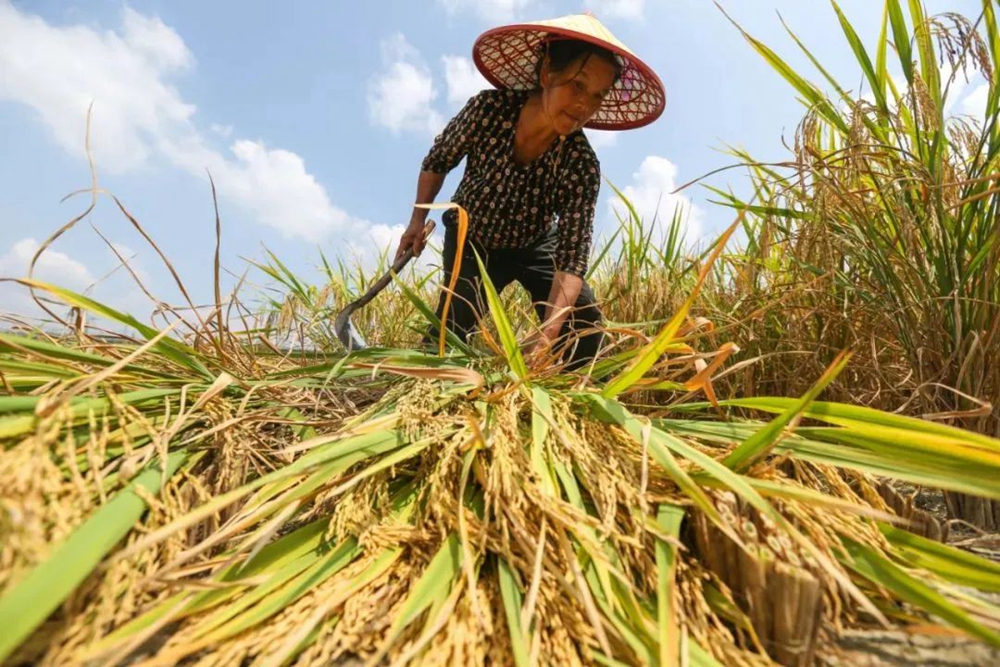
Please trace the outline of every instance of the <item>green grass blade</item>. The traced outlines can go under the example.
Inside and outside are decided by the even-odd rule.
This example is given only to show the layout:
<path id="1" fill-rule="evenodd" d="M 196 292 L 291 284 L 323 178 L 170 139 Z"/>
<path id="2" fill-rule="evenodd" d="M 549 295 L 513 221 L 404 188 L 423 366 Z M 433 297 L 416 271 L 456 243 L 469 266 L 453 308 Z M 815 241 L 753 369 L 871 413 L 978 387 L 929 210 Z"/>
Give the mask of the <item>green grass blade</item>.
<path id="1" fill-rule="evenodd" d="M 440 321 L 433 309 L 403 280 L 394 275 L 394 283 L 398 285 L 405 296 L 421 314 L 424 318 L 435 330 L 440 331 Z M 451 330 L 446 328 L 445 332 L 447 343 L 469 357 L 473 357 L 479 355 L 476 351 Z"/>
<path id="2" fill-rule="evenodd" d="M 740 31 L 744 38 L 759 55 L 801 95 L 805 104 L 818 110 L 822 117 L 845 134 L 849 133 L 850 127 L 819 89 L 797 73 L 771 49 L 748 33 L 740 26 L 730 19 L 734 26 Z"/>
<path id="3" fill-rule="evenodd" d="M 901 556 L 913 565 L 935 573 L 951 583 L 973 587 L 983 591 L 1000 592 L 1000 564 L 956 548 L 914 534 L 882 522 L 878 527 Z"/>
<path id="4" fill-rule="evenodd" d="M 746 211 L 741 211 L 734 223 L 717 238 L 692 290 L 682 305 L 652 341 L 643 347 L 627 368 L 605 385 L 601 393 L 604 398 L 613 399 L 636 383 L 656 364 L 667 349 L 675 343 L 676 334 L 694 303 L 712 267 L 735 230 L 743 223 Z"/>
<path id="5" fill-rule="evenodd" d="M 591 395 L 595 406 L 604 403 L 602 410 L 623 426 L 632 438 L 641 443 L 647 440 L 650 453 L 658 463 L 667 459 L 662 450 L 671 450 L 703 469 L 704 474 L 716 480 L 770 519 L 810 556 L 816 559 L 831 577 L 863 608 L 880 620 L 884 617 L 865 595 L 830 560 L 823 552 L 770 504 L 753 486 L 744 475 L 738 474 L 692 445 L 655 428 L 647 430 L 644 425 L 621 406 L 617 406 L 597 395 Z M 719 529 L 737 544 L 742 543 L 725 521 L 720 521 L 718 514 L 705 513 Z M 687 488 L 682 485 L 682 490 L 689 493 Z"/>
<path id="6" fill-rule="evenodd" d="M 160 389 L 146 389 L 123 393 L 116 396 L 116 400 L 128 405 L 139 405 L 146 402 L 180 394 L 180 389 L 164 388 Z M 1 396 L 0 401 L 0 413 L 7 412 L 27 412 L 32 413 L 41 399 L 39 396 Z M 74 397 L 69 404 L 74 417 L 84 416 L 89 412 L 110 408 L 111 404 L 110 400 L 106 398 L 92 398 Z M 197 391 L 196 386 L 189 388 Z"/>
<path id="7" fill-rule="evenodd" d="M 508 629 L 513 650 L 516 667 L 530 667 L 530 649 L 526 629 L 521 627 L 521 618 L 522 600 L 521 593 L 509 564 L 503 557 L 497 559 L 498 567 L 498 578 Z"/>
<path id="8" fill-rule="evenodd" d="M 155 465 L 148 468 L 126 487 L 100 508 L 51 553 L 44 561 L 34 568 L 20 581 L 6 591 L 0 601 L 0 627 L 5 629 L 0 635 L 0 661 L 5 660 L 29 634 L 53 612 L 93 570 L 118 542 L 126 536 L 147 509 L 146 502 L 133 490 L 141 486 L 149 494 L 158 494 L 165 473 Z M 169 454 L 166 464 L 165 477 L 170 478 L 188 458 L 186 450 Z"/>
<path id="9" fill-rule="evenodd" d="M 907 431 L 936 435 L 995 452 L 1000 452 L 1000 440 L 981 434 L 936 422 L 881 411 L 866 407 L 830 402 L 814 401 L 803 413 L 805 417 L 844 427 L 857 427 L 864 424 L 880 425 Z M 796 399 L 773 397 L 762 397 L 749 399 L 736 399 L 720 401 L 720 405 L 756 409 L 769 412 L 783 412 L 793 407 Z M 707 403 L 699 405 L 706 408 L 711 406 Z"/>
<path id="10" fill-rule="evenodd" d="M 229 583 L 233 586 L 203 592 L 196 595 L 180 610 L 175 610 L 175 618 L 181 618 L 229 600 L 247 585 L 240 580 L 272 572 L 272 577 L 268 580 L 268 584 L 278 576 L 282 568 L 320 546 L 328 522 L 322 518 L 308 524 L 264 547 L 251 562 L 233 564 L 225 568 L 212 578 L 219 583 Z M 171 611 L 188 593 L 182 592 L 158 603 L 153 608 L 123 625 L 86 650 L 88 655 L 97 656 L 140 633 Z M 247 592 L 241 599 L 252 594 Z"/>
<path id="11" fill-rule="evenodd" d="M 391 646 L 398 638 L 409 624 L 413 622 L 421 613 L 434 604 L 436 600 L 446 598 L 452 585 L 460 571 L 463 555 L 458 534 L 451 533 L 412 588 L 406 601 L 396 616 L 388 633 L 385 648 Z"/>
<path id="12" fill-rule="evenodd" d="M 1000 493 L 996 480 L 1000 473 L 996 456 L 984 458 L 982 450 L 971 450 L 960 441 L 944 440 L 938 442 L 922 433 L 903 429 L 893 429 L 863 436 L 848 428 L 800 427 L 795 434 L 787 436 L 776 448 L 780 454 L 791 454 L 805 461 L 862 471 L 873 475 L 903 480 L 915 484 L 986 497 L 999 497 Z M 703 441 L 736 444 L 749 437 L 759 428 L 759 424 L 720 423 L 671 420 L 656 420 L 655 424 L 666 431 L 697 437 Z"/>
<path id="13" fill-rule="evenodd" d="M 906 22 L 899 0 L 886 0 L 885 9 L 889 17 L 893 35 L 893 42 L 904 76 L 911 87 L 914 81 L 913 60 L 909 31 Z"/>
<path id="14" fill-rule="evenodd" d="M 660 665 L 664 666 L 678 664 L 679 648 L 679 634 L 680 628 L 678 624 L 674 584 L 676 565 L 678 561 L 677 549 L 673 544 L 657 539 L 655 544 L 657 569 L 657 621 Z M 662 503 L 657 510 L 657 522 L 661 531 L 667 536 L 678 538 L 685 511 L 682 507 Z"/>
<path id="15" fill-rule="evenodd" d="M 669 436 L 658 429 L 653 428 L 648 431 L 648 444 L 650 458 L 657 462 L 701 511 L 722 531 L 732 533 L 710 499 L 686 470 L 679 465 L 668 447 L 660 441 Z M 630 414 L 619 402 L 588 394 L 582 397 L 591 403 L 595 414 L 599 419 L 625 427 L 633 438 L 642 443 L 647 434 L 643 424 Z"/>
<path id="16" fill-rule="evenodd" d="M 889 17 L 887 5 L 883 10 L 880 32 L 877 44 L 876 59 L 875 68 L 876 78 L 880 85 L 884 97 L 889 78 L 887 64 Z"/>
<path id="17" fill-rule="evenodd" d="M 922 0 L 908 0 L 910 14 L 914 24 L 914 35 L 919 56 L 920 73 L 922 77 L 933 102 L 932 109 L 942 110 L 939 66 L 933 44 L 932 29 L 924 12 Z"/>
<path id="18" fill-rule="evenodd" d="M 591 281 L 597 271 L 612 248 L 615 242 L 621 234 L 623 229 L 620 225 L 590 263 L 590 265 L 584 280 Z"/>
<path id="19" fill-rule="evenodd" d="M 199 628 L 198 636 L 207 644 L 217 643 L 264 622 L 337 573 L 353 561 L 362 552 L 356 540 L 352 536 L 327 553 L 308 555 L 285 566 L 266 584 L 257 590 L 239 598 L 234 605 L 222 609 Z M 306 570 L 306 563 L 312 563 Z M 287 580 L 287 585 L 279 588 Z M 239 613 L 248 608 L 247 613 Z"/>
<path id="20" fill-rule="evenodd" d="M 553 418 L 550 394 L 541 387 L 535 386 L 532 389 L 532 436 L 530 446 L 530 458 L 532 465 L 542 482 L 542 488 L 554 498 L 557 493 L 557 483 L 553 473 L 547 462 L 546 449 L 545 444 Z"/>
<path id="21" fill-rule="evenodd" d="M 476 260 L 478 264 L 492 319 L 498 331 L 508 364 L 518 378 L 527 382 L 528 370 L 522 354 L 512 325 L 498 294 L 487 273 L 485 266 L 476 252 Z"/>
<path id="22" fill-rule="evenodd" d="M 140 322 L 130 315 L 124 314 L 77 293 L 43 282 L 20 278 L 19 282 L 54 294 L 69 304 L 91 312 L 134 329 L 149 340 L 160 334 L 161 332 Z M 210 381 L 215 377 L 202 363 L 194 349 L 172 338 L 166 337 L 158 341 L 152 348 L 179 365 L 196 372 L 204 378 Z"/>
<path id="23" fill-rule="evenodd" d="M 313 614 L 304 624 L 300 624 L 291 635 L 292 639 L 286 641 L 276 650 L 266 656 L 262 655 L 254 662 L 254 666 L 269 667 L 278 667 L 288 664 L 289 660 L 306 646 L 310 636 L 314 637 L 313 630 L 321 624 L 327 616 Z M 334 609 L 345 600 L 382 575 L 399 557 L 403 550 L 395 548 L 387 548 L 382 551 L 362 572 L 350 580 L 345 589 L 337 593 L 337 604 L 331 605 L 330 610 Z M 329 604 L 328 600 L 323 603 Z"/>
<path id="24" fill-rule="evenodd" d="M 770 451 L 786 426 L 805 412 L 809 405 L 836 377 L 843 370 L 851 356 L 842 353 L 824 373 L 814 386 L 786 410 L 762 429 L 741 444 L 727 456 L 724 462 L 730 469 L 741 471 L 747 469 Z"/>
<path id="25" fill-rule="evenodd" d="M 214 497 L 197 508 L 144 537 L 131 548 L 140 549 L 181 529 L 211 516 L 240 499 L 267 485 L 301 476 L 321 465 L 361 454 L 361 460 L 403 447 L 405 441 L 397 430 L 385 430 L 338 439 L 336 435 L 319 437 L 329 438 L 330 442 L 316 445 L 312 451 L 290 464 L 253 480 L 241 486 Z"/>
<path id="26" fill-rule="evenodd" d="M 931 587 L 866 546 L 842 536 L 851 559 L 847 564 L 859 574 L 874 583 L 891 591 L 900 598 L 925 610 L 978 638 L 995 646 L 1000 646 L 1000 634 L 976 622 L 972 617 Z"/>
<path id="27" fill-rule="evenodd" d="M 868 80 L 879 109 L 888 112 L 888 106 L 886 101 L 884 81 L 881 81 L 862 42 L 851 24 L 838 5 L 835 0 L 830 1 L 837 15 L 842 29 L 864 74 Z"/>
<path id="28" fill-rule="evenodd" d="M 689 638 L 688 645 L 688 656 L 690 667 L 722 667 L 722 665 L 707 651 L 698 644 L 696 640 Z"/>
<path id="29" fill-rule="evenodd" d="M 677 332 L 684 321 L 691 304 L 690 298 L 660 331 L 652 342 L 643 347 L 640 354 L 631 362 L 627 369 L 618 375 L 606 385 L 601 393 L 607 398 L 614 398 L 638 382 L 661 357 L 667 347 L 674 343 Z"/>
<path id="30" fill-rule="evenodd" d="M 12 334 L 0 333 L 0 351 L 8 350 L 14 355 L 23 354 L 18 348 L 29 350 L 47 358 L 78 362 L 105 367 L 116 363 L 117 359 L 96 354 L 85 352 L 29 336 Z M 164 378 L 172 378 L 176 376 L 158 369 L 129 364 L 123 367 L 124 371 L 138 372 L 148 376 Z"/>

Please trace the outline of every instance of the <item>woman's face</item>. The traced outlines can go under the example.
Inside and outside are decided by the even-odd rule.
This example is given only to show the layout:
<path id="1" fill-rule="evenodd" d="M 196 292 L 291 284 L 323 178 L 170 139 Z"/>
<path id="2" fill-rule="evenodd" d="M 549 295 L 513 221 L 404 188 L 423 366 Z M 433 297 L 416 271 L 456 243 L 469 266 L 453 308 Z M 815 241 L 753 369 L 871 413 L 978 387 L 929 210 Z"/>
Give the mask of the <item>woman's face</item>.
<path id="1" fill-rule="evenodd" d="M 547 61 L 543 68 L 540 79 L 542 87 L 542 103 L 557 132 L 564 136 L 582 128 L 595 114 L 614 83 L 615 72 L 613 66 L 603 58 L 593 55 L 589 57 L 585 55 L 573 61 L 563 71 L 551 72 Z"/>

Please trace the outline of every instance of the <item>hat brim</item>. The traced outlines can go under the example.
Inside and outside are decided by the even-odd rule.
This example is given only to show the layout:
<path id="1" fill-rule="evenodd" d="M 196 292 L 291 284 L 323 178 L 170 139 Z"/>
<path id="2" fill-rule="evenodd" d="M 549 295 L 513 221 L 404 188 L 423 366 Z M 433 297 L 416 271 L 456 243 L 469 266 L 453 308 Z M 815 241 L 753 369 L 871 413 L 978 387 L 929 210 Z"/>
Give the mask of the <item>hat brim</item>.
<path id="1" fill-rule="evenodd" d="M 620 57 L 623 66 L 621 75 L 597 111 L 585 127 L 603 130 L 624 130 L 638 128 L 653 122 L 661 115 L 665 107 L 665 92 L 661 81 L 652 69 L 622 45 L 595 35 L 555 25 L 527 23 L 504 26 L 485 31 L 473 45 L 473 59 L 480 72 L 494 87 L 527 90 L 537 88 L 536 72 L 543 41 L 554 36 L 576 39 L 600 46 Z"/>

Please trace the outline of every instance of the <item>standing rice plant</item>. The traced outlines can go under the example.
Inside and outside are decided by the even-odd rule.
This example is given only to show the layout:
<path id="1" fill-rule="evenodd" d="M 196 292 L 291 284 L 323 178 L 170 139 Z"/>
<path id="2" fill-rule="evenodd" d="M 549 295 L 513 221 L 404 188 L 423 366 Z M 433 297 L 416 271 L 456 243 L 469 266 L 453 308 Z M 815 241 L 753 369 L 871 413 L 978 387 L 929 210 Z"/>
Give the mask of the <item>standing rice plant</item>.
<path id="1" fill-rule="evenodd" d="M 615 210 L 617 227 L 601 246 L 595 249 L 587 279 L 593 284 L 601 302 L 601 307 L 610 327 L 649 328 L 650 324 L 663 323 L 670 319 L 691 289 L 697 276 L 698 258 L 689 256 L 690 249 L 685 245 L 685 210 L 679 206 L 672 211 L 656 211 L 651 219 L 645 219 L 619 189 L 609 183 L 620 205 Z M 644 289 L 634 289 L 641 283 Z"/>
<path id="2" fill-rule="evenodd" d="M 809 109 L 796 134 L 793 160 L 777 165 L 761 165 L 745 152 L 734 151 L 749 167 L 759 201 L 754 206 L 730 196 L 724 203 L 749 212 L 752 269 L 736 268 L 733 273 L 773 298 L 792 287 L 800 291 L 781 306 L 781 322 L 802 348 L 814 347 L 833 351 L 850 347 L 863 353 L 852 390 L 866 393 L 871 403 L 927 416 L 996 436 L 1000 433 L 1000 371 L 991 361 L 1000 355 L 1000 192 L 997 186 L 1000 132 L 995 71 L 1000 59 L 1000 41 L 993 0 L 986 0 L 976 21 L 952 13 L 929 18 L 917 0 L 908 3 L 909 20 L 898 0 L 885 0 L 881 33 L 873 51 L 868 51 L 835 1 L 831 4 L 864 79 L 865 96 L 849 90 L 834 78 L 789 29 L 797 44 L 816 67 L 830 94 L 795 71 L 771 49 L 743 31 L 746 41 L 790 83 Z M 958 78 L 979 72 L 987 84 L 985 118 L 949 116 L 949 94 Z M 994 530 L 1000 528 L 1000 507 L 952 494 L 948 503 L 953 515 Z M 889 63 L 895 55 L 902 79 L 893 79 Z M 781 330 L 763 340 L 781 339 Z"/>

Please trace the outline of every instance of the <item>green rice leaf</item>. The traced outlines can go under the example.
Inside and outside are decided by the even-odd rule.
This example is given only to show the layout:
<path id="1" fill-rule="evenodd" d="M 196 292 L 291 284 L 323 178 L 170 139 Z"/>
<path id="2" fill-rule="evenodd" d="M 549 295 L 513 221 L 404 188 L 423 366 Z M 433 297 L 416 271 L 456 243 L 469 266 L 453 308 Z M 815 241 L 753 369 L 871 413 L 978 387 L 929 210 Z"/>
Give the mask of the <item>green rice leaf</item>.
<path id="1" fill-rule="evenodd" d="M 321 518 L 308 524 L 264 547 L 251 562 L 231 564 L 212 577 L 216 581 L 233 585 L 199 593 L 178 610 L 177 605 L 191 593 L 182 592 L 157 603 L 155 607 L 118 628 L 94 645 L 88 646 L 87 653 L 90 657 L 98 656 L 144 631 L 172 611 L 175 618 L 182 618 L 230 600 L 248 585 L 241 581 L 270 572 L 271 576 L 266 584 L 261 585 L 237 601 L 236 606 L 265 587 L 288 579 L 281 576 L 282 568 L 297 560 L 310 551 L 315 551 L 320 545 L 328 522 Z M 302 568 L 308 564 L 303 561 Z M 293 574 L 302 570 L 297 568 Z"/>
<path id="2" fill-rule="evenodd" d="M 647 441 L 651 452 L 658 462 L 669 459 L 661 453 L 668 448 L 705 470 L 704 474 L 715 479 L 770 519 L 807 553 L 823 566 L 829 576 L 835 579 L 861 606 L 874 616 L 882 620 L 882 615 L 866 596 L 806 537 L 756 491 L 745 476 L 738 474 L 693 446 L 656 428 L 646 429 L 642 423 L 620 407 L 604 408 L 605 413 L 622 415 L 622 424 L 632 437 L 640 443 Z M 742 542 L 731 528 L 715 514 L 705 513 L 719 529 L 737 544 Z M 596 404 L 606 400 L 593 394 L 591 399 Z M 685 486 L 681 485 L 682 490 L 691 494 Z"/>
<path id="3" fill-rule="evenodd" d="M 549 433 L 549 424 L 553 422 L 553 418 L 550 395 L 547 391 L 535 385 L 532 389 L 532 400 L 533 404 L 532 417 L 532 436 L 530 448 L 530 457 L 534 470 L 540 477 L 542 481 L 542 486 L 553 498 L 557 493 L 557 482 L 551 469 L 547 462 L 546 449 L 546 439 Z"/>
<path id="4" fill-rule="evenodd" d="M 347 437 L 329 436 L 320 436 L 316 445 L 310 452 L 289 465 L 259 477 L 241 486 L 214 497 L 183 516 L 154 531 L 132 546 L 133 550 L 141 549 L 186 527 L 211 516 L 240 499 L 268 485 L 306 475 L 313 469 L 327 463 L 342 462 L 350 457 L 359 456 L 350 460 L 356 461 L 397 449 L 403 445 L 404 441 L 400 433 L 394 430 L 386 430 Z"/>
<path id="5" fill-rule="evenodd" d="M 679 636 L 680 628 L 678 624 L 674 583 L 676 567 L 678 560 L 677 549 L 673 544 L 657 539 L 655 544 L 657 569 L 657 621 L 660 665 L 674 665 L 679 663 Z M 662 503 L 657 509 L 657 523 L 664 534 L 671 537 L 679 538 L 681 524 L 686 513 L 682 507 Z"/>
<path id="6" fill-rule="evenodd" d="M 904 15 L 898 0 L 886 0 L 885 9 L 889 17 L 893 35 L 893 42 L 904 76 L 911 87 L 914 81 L 913 74 L 913 59 L 909 33 Z"/>
<path id="7" fill-rule="evenodd" d="M 274 616 L 354 561 L 360 553 L 360 548 L 355 538 L 349 537 L 334 548 L 326 552 L 316 552 L 302 557 L 284 566 L 264 585 L 242 596 L 199 625 L 197 636 L 203 644 L 210 645 L 224 640 L 259 624 Z"/>
<path id="8" fill-rule="evenodd" d="M 812 108 L 816 108 L 825 120 L 845 134 L 849 133 L 850 129 L 847 123 L 830 103 L 819 89 L 797 73 L 771 49 L 748 33 L 740 26 L 730 19 L 734 26 L 740 31 L 744 38 L 758 54 L 799 93 L 803 99 L 804 104 Z"/>
<path id="9" fill-rule="evenodd" d="M 765 427 L 743 442 L 727 456 L 724 462 L 727 467 L 739 471 L 746 470 L 770 451 L 786 426 L 803 414 L 810 404 L 836 377 L 846 365 L 850 358 L 848 354 L 841 354 L 810 389 L 805 394 Z"/>
<path id="10" fill-rule="evenodd" d="M 635 358 L 626 370 L 618 375 L 606 385 L 602 392 L 603 397 L 614 398 L 630 387 L 637 383 L 645 374 L 660 358 L 668 346 L 674 343 L 677 332 L 684 321 L 691 304 L 691 299 L 688 299 L 678 311 L 650 343 L 643 347 L 639 356 Z"/>
<path id="11" fill-rule="evenodd" d="M 689 638 L 688 645 L 688 656 L 691 667 L 723 667 L 718 661 L 695 640 Z"/>
<path id="12" fill-rule="evenodd" d="M 147 509 L 146 503 L 134 490 L 139 487 L 151 494 L 157 494 L 164 478 L 168 479 L 188 460 L 188 453 L 182 450 L 169 454 L 164 471 L 152 464 L 132 482 L 100 508 L 53 551 L 45 560 L 28 572 L 26 576 L 7 590 L 0 599 L 0 626 L 5 629 L 0 635 L 0 661 L 5 660 L 18 645 L 63 602 L 92 571 L 119 541 L 126 536 Z"/>
<path id="13" fill-rule="evenodd" d="M 931 434 L 1000 453 L 1000 440 L 981 434 L 935 422 L 881 411 L 866 407 L 828 402 L 814 401 L 802 412 L 805 417 L 845 427 L 854 428 L 867 424 L 886 426 L 910 432 Z M 756 409 L 769 412 L 781 412 L 791 409 L 797 399 L 769 397 L 747 399 L 736 399 L 720 401 L 720 405 Z M 710 407 L 709 404 L 699 404 L 700 407 Z M 696 407 L 692 403 L 689 407 Z"/>
<path id="14" fill-rule="evenodd" d="M 910 15 L 914 24 L 914 35 L 919 56 L 920 73 L 933 103 L 932 109 L 942 110 L 939 64 L 934 49 L 931 28 L 927 21 L 921 0 L 908 0 Z"/>
<path id="15" fill-rule="evenodd" d="M 528 375 L 528 370 L 519 346 L 513 327 L 493 284 L 479 255 L 476 252 L 476 260 L 480 270 L 480 275 L 486 295 L 491 317 L 497 329 L 509 366 L 518 378 L 527 383 Z"/>
<path id="16" fill-rule="evenodd" d="M 423 612 L 436 602 L 447 597 L 452 585 L 460 571 L 463 556 L 458 534 L 451 533 L 444 542 L 437 553 L 411 589 L 406 601 L 394 619 L 388 632 L 384 650 L 393 644 L 407 627 L 411 623 Z"/>
<path id="17" fill-rule="evenodd" d="M 498 579 L 514 656 L 515 664 L 519 667 L 529 667 L 530 663 L 529 657 L 530 653 L 528 634 L 528 629 L 521 627 L 522 596 L 513 572 L 506 559 L 499 557 L 497 561 Z"/>
<path id="18" fill-rule="evenodd" d="M 889 78 L 887 65 L 888 37 L 889 19 L 888 2 L 883 10 L 880 32 L 877 43 L 876 59 L 875 68 L 876 78 L 880 85 L 884 96 L 886 88 Z"/>
<path id="19" fill-rule="evenodd" d="M 323 601 L 327 605 L 331 605 L 331 610 L 336 607 L 383 574 L 399 557 L 403 550 L 395 548 L 388 548 L 381 551 L 360 574 L 347 581 L 345 586 L 336 592 L 333 600 Z M 279 667 L 284 664 L 304 648 L 310 636 L 315 636 L 313 630 L 325 621 L 327 616 L 313 614 L 304 624 L 300 624 L 286 641 L 276 650 L 264 656 L 260 656 L 254 664 L 264 667 Z"/>
<path id="20" fill-rule="evenodd" d="M 40 281 L 19 278 L 19 282 L 29 286 L 47 291 L 59 297 L 67 303 L 132 328 L 149 340 L 160 334 L 161 332 L 140 322 L 130 315 L 124 314 L 77 293 Z M 197 373 L 203 378 L 211 381 L 216 377 L 202 363 L 197 352 L 192 348 L 181 342 L 165 336 L 155 344 L 152 348 L 173 362 Z"/>
<path id="21" fill-rule="evenodd" d="M 837 15 L 842 29 L 848 41 L 863 72 L 868 80 L 877 104 L 881 110 L 888 112 L 888 107 L 885 95 L 884 81 L 880 79 L 861 40 L 835 0 L 830 1 Z"/>
<path id="22" fill-rule="evenodd" d="M 105 367 L 113 364 L 118 360 L 114 358 L 86 352 L 30 336 L 0 333 L 0 350 L 6 349 L 16 354 L 18 348 L 26 349 L 48 358 L 82 363 Z M 124 366 L 123 370 L 142 374 L 151 377 L 170 378 L 177 377 L 158 368 L 153 368 L 131 364 Z M 53 365 L 49 368 L 58 368 Z"/>
<path id="23" fill-rule="evenodd" d="M 946 621 L 995 646 L 1000 646 L 1000 633 L 990 629 L 975 621 L 971 616 L 931 587 L 885 558 L 869 547 L 842 536 L 850 559 L 846 564 L 859 574 L 869 580 L 891 591 L 902 599 L 932 613 Z"/>
<path id="24" fill-rule="evenodd" d="M 898 554 L 912 565 L 935 573 L 950 582 L 960 585 L 973 587 L 983 591 L 1000 592 L 1000 564 L 956 548 L 917 535 L 881 522 L 879 528 L 893 546 L 898 550 Z"/>
<path id="25" fill-rule="evenodd" d="M 436 313 L 405 281 L 394 275 L 394 283 L 399 286 L 406 298 L 414 305 L 424 318 L 436 331 L 440 331 L 441 323 Z M 446 339 L 449 345 L 457 349 L 463 354 L 469 357 L 479 356 L 477 351 L 464 341 L 450 329 L 446 328 L 445 333 Z"/>
<path id="26" fill-rule="evenodd" d="M 722 531 L 732 535 L 732 531 L 722 518 L 705 492 L 677 462 L 670 450 L 662 441 L 669 436 L 658 429 L 652 428 L 647 430 L 641 422 L 633 416 L 618 402 L 605 399 L 588 393 L 582 397 L 592 404 L 595 414 L 599 419 L 625 427 L 629 434 L 640 443 L 646 442 L 650 457 L 659 464 L 700 510 Z M 738 541 L 733 534 L 734 540 Z"/>

